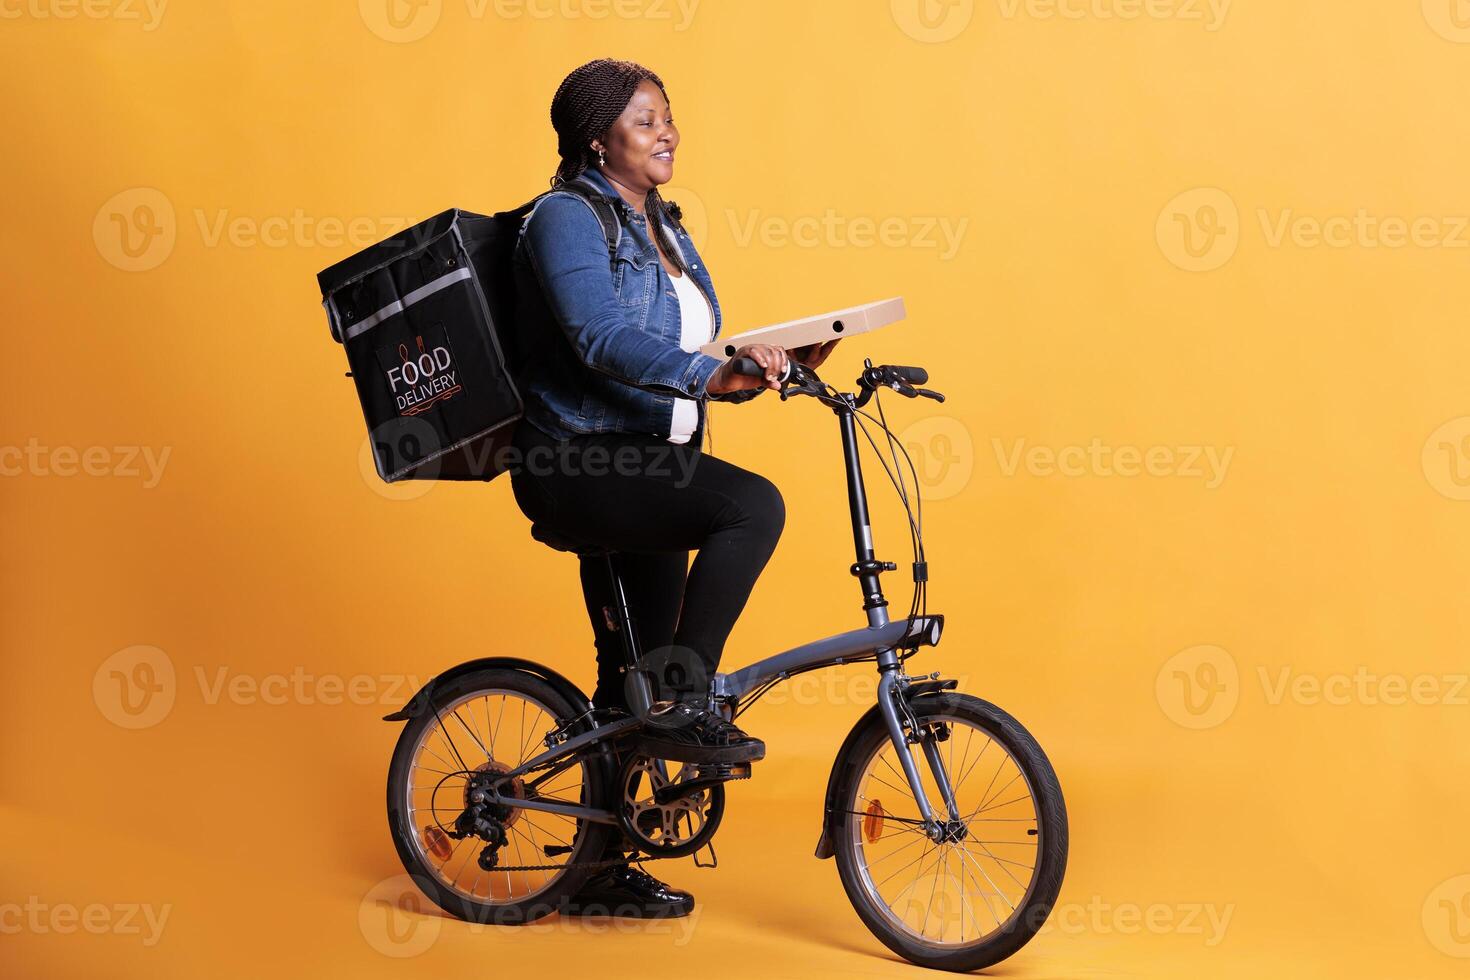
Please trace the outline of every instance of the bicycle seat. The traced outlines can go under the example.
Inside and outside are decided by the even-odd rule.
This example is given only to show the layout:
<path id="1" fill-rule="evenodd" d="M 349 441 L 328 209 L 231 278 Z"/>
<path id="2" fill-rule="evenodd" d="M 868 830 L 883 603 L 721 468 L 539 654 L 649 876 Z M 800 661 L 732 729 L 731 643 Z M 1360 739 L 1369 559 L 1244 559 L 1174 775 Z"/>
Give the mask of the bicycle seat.
<path id="1" fill-rule="evenodd" d="M 580 556 L 599 556 L 608 553 L 610 549 L 600 546 L 578 541 L 538 523 L 532 523 L 531 534 L 534 539 L 555 550 L 574 553 Z"/>

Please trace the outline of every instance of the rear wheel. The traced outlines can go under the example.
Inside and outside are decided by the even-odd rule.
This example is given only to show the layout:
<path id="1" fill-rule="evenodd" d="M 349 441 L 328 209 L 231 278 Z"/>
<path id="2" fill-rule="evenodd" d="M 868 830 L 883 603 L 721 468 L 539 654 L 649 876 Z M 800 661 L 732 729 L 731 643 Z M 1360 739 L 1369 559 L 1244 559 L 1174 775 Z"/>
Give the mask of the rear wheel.
<path id="1" fill-rule="evenodd" d="M 1036 740 L 1004 711 L 978 698 L 948 693 L 918 698 L 911 704 L 921 733 L 932 740 L 962 818 L 936 841 L 927 831 L 882 718 L 874 716 L 839 762 L 838 809 L 831 823 L 837 867 L 847 895 L 865 924 L 891 950 L 919 965 L 955 971 L 977 970 L 1008 958 L 1029 941 L 1046 919 L 1058 895 L 1066 863 L 1068 841 L 1065 808 L 1057 778 Z M 925 793 L 939 820 L 949 816 L 921 744 L 911 747 Z"/>
<path id="2" fill-rule="evenodd" d="M 609 776 L 600 758 L 578 754 L 559 767 L 505 780 L 502 775 L 545 750 L 544 737 L 572 721 L 579 713 L 545 680 L 516 671 L 494 669 L 465 674 L 434 689 L 423 711 L 406 724 L 393 755 L 387 787 L 387 805 L 391 830 L 403 865 L 426 895 L 444 910 L 465 920 L 502 924 L 528 923 L 551 912 L 583 883 L 591 871 L 566 865 L 600 859 L 611 827 L 583 819 L 508 805 L 490 807 L 480 802 L 489 786 L 506 799 L 556 801 L 606 810 Z"/>

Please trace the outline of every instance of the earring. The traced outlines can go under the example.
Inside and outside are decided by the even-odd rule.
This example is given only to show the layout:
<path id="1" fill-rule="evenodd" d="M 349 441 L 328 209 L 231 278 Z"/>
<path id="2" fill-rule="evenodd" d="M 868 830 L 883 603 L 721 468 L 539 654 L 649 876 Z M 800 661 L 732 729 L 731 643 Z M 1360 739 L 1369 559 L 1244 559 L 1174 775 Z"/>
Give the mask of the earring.
<path id="1" fill-rule="evenodd" d="M 605 166 L 605 152 L 602 148 L 598 150 L 599 158 L 599 166 Z"/>

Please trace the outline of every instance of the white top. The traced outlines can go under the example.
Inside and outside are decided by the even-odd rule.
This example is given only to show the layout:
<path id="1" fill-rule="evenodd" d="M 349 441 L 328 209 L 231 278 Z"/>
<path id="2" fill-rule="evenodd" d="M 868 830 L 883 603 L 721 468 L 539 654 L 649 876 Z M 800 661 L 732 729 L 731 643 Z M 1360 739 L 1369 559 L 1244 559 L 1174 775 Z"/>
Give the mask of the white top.
<path id="1" fill-rule="evenodd" d="M 712 339 L 714 330 L 713 311 L 707 298 L 687 272 L 680 277 L 668 276 L 673 283 L 681 315 L 681 331 L 680 346 L 684 351 L 693 353 Z M 668 439 L 671 443 L 686 444 L 698 426 L 699 414 L 697 400 L 675 395 L 671 428 Z"/>

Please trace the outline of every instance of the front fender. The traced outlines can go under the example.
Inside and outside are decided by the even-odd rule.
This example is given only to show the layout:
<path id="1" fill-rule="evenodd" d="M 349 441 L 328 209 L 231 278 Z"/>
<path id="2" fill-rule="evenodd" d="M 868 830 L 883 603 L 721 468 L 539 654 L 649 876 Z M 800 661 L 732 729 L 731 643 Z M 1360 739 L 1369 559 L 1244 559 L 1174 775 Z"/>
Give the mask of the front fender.
<path id="1" fill-rule="evenodd" d="M 432 693 L 438 685 L 471 672 L 488 669 L 516 670 L 529 673 L 547 682 L 573 705 L 582 708 L 591 708 L 589 699 L 576 685 L 559 673 L 543 665 L 522 658 L 508 657 L 490 657 L 467 661 L 449 669 L 431 679 L 415 694 L 403 708 L 383 717 L 385 721 L 406 721 L 416 717 L 427 708 Z"/>
<path id="2" fill-rule="evenodd" d="M 837 789 L 846 769 L 857 764 L 855 759 L 850 759 L 852 746 L 863 731 L 872 724 L 883 729 L 884 725 L 878 706 L 874 705 L 860 718 L 847 735 L 835 758 L 824 798 L 821 832 L 814 855 L 820 859 L 831 859 L 835 853 L 832 843 L 832 822 L 838 808 Z M 955 688 L 958 682 L 954 679 L 944 680 L 927 680 L 910 684 L 905 690 L 905 697 L 911 701 L 917 698 L 936 694 Z"/>

